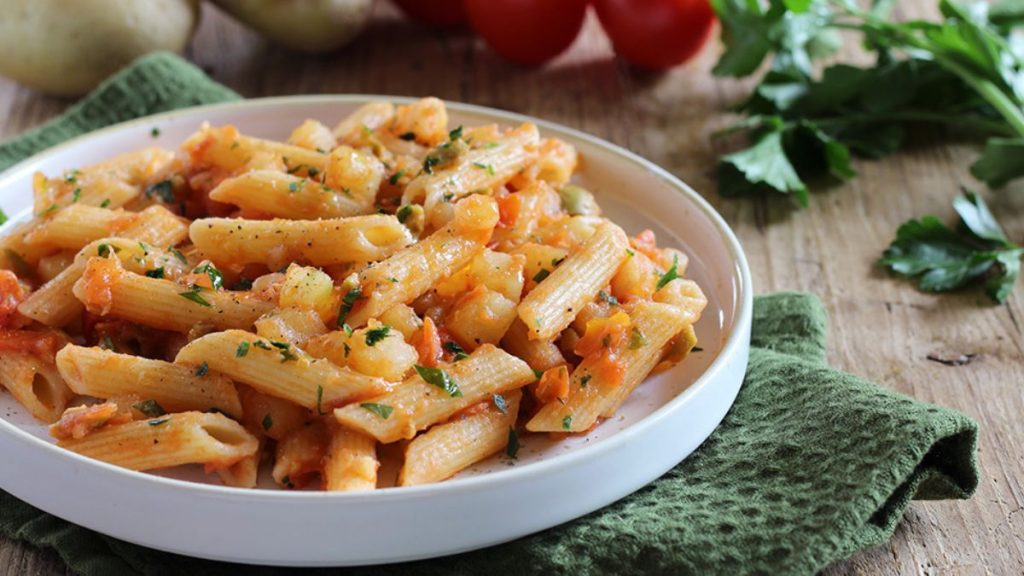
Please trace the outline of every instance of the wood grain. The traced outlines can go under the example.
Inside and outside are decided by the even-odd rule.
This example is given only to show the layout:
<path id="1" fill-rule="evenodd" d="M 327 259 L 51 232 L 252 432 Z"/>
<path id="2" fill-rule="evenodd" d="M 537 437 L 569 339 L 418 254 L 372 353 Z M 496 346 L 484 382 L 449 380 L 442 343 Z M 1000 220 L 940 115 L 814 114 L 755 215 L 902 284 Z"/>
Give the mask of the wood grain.
<path id="1" fill-rule="evenodd" d="M 798 211 L 784 198 L 724 200 L 716 195 L 713 170 L 727 143 L 711 141 L 708 134 L 730 122 L 726 108 L 748 92 L 750 81 L 715 80 L 708 74 L 717 54 L 711 48 L 694 62 L 660 76 L 637 72 L 612 57 L 610 46 L 592 17 L 572 49 L 539 71 L 506 65 L 467 33 L 447 37 L 401 20 L 390 5 L 379 1 L 371 28 L 353 45 L 338 54 L 310 59 L 281 51 L 205 5 L 202 23 L 188 55 L 214 78 L 248 97 L 309 93 L 365 93 L 436 96 L 534 115 L 584 130 L 631 149 L 665 167 L 701 191 L 733 226 L 747 250 L 757 291 L 802 290 L 818 293 L 830 311 L 829 356 L 831 364 L 920 399 L 961 410 L 980 421 L 982 483 L 976 495 L 967 502 L 915 502 L 890 542 L 830 567 L 824 574 L 1024 574 L 1024 392 L 1024 289 L 1019 281 L 1007 304 L 993 307 L 978 290 L 943 296 L 926 295 L 878 270 L 873 264 L 902 221 L 928 212 L 951 219 L 950 201 L 960 184 L 975 185 L 966 168 L 979 151 L 974 145 L 918 146 L 885 161 L 857 163 L 859 176 L 848 184 L 816 183 L 810 209 Z M 0 137 L 8 138 L 61 112 L 71 101 L 42 96 L 0 79 Z M 0 538 L 0 576 L 67 572 L 55 555 Z M 986 195 L 1011 238 L 1024 239 L 1024 185 Z M 932 353 L 943 355 L 977 354 L 970 364 L 953 368 L 926 359 Z M 900 16 L 934 15 L 932 0 L 907 0 Z"/>

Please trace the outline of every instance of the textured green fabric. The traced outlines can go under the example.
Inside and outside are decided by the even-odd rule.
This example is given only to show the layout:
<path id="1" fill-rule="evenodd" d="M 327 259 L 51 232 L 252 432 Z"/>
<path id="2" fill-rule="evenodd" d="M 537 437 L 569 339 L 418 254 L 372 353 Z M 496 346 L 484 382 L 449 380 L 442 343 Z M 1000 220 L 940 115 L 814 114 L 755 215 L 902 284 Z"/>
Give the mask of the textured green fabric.
<path id="1" fill-rule="evenodd" d="M 693 455 L 658 480 L 625 499 L 576 521 L 494 548 L 441 559 L 383 567 L 313 571 L 326 574 L 513 574 L 550 576 L 554 574 L 812 574 L 830 563 L 888 539 L 911 499 L 968 498 L 977 486 L 976 423 L 955 411 L 928 405 L 825 366 L 825 312 L 816 298 L 807 294 L 788 293 L 757 297 L 754 308 L 753 347 L 745 383 L 724 422 Z M 176 57 L 159 55 L 146 58 L 110 81 L 61 118 L 0 147 L 4 166 L 55 142 L 116 121 L 179 106 L 237 97 Z M 88 576 L 129 574 L 172 575 L 280 574 L 280 569 L 245 567 L 190 559 L 138 547 L 69 524 L 0 492 L 0 534 L 56 550 L 75 571 Z"/>

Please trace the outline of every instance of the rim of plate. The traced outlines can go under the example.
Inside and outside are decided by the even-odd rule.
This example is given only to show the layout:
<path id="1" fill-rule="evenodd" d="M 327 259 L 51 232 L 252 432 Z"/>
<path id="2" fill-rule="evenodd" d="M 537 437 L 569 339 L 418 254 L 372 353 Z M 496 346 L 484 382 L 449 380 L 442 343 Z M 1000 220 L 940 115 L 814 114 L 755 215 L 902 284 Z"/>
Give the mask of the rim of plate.
<path id="1" fill-rule="evenodd" d="M 731 297 L 736 310 L 733 324 L 719 354 L 708 368 L 685 390 L 637 422 L 606 439 L 548 459 L 500 471 L 417 486 L 389 487 L 358 493 L 309 491 L 292 491 L 228 487 L 176 479 L 127 469 L 80 455 L 43 440 L 0 417 L 0 431 L 11 434 L 18 440 L 32 444 L 56 457 L 67 458 L 105 473 L 134 476 L 140 481 L 162 485 L 169 489 L 191 490 L 228 498 L 257 497 L 293 501 L 321 502 L 325 499 L 344 501 L 352 499 L 385 501 L 484 488 L 494 484 L 503 484 L 572 465 L 579 460 L 599 456 L 628 441 L 701 391 L 713 377 L 744 344 L 744 327 L 752 322 L 752 279 L 745 253 L 734 233 L 719 213 L 698 192 L 664 168 L 627 149 L 579 130 L 551 121 L 489 107 L 444 100 L 448 109 L 517 122 L 532 122 L 543 130 L 558 132 L 611 152 L 653 173 L 671 185 L 707 217 L 725 241 L 739 279 Z M 356 104 L 377 100 L 405 103 L 416 101 L 417 97 L 371 94 L 335 94 L 331 95 L 300 95 L 250 99 L 189 107 L 142 117 L 115 124 L 84 134 L 35 154 L 0 173 L 0 188 L 17 173 L 34 163 L 93 138 L 132 127 L 178 116 L 240 108 L 270 108 L 287 105 L 341 103 Z"/>

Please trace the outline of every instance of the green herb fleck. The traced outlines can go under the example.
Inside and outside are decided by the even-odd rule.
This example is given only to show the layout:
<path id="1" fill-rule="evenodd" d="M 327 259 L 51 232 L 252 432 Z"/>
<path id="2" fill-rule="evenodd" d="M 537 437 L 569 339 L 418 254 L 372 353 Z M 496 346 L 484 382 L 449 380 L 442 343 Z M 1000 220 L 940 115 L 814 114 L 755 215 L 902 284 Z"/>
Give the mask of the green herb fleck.
<path id="1" fill-rule="evenodd" d="M 341 327 L 345 326 L 345 320 L 356 302 L 362 295 L 361 289 L 357 287 L 349 290 L 343 298 L 339 310 L 337 325 Z"/>
<path id="2" fill-rule="evenodd" d="M 451 397 L 461 397 L 462 393 L 460 389 L 448 373 L 441 369 L 437 368 L 415 365 L 415 369 L 419 375 L 424 381 L 445 391 Z"/>
<path id="3" fill-rule="evenodd" d="M 679 277 L 678 272 L 678 256 L 674 255 L 673 258 L 673 262 L 671 266 L 659 279 L 656 286 L 656 291 L 660 290 L 666 285 Z"/>
<path id="4" fill-rule="evenodd" d="M 165 271 L 164 267 L 159 267 L 154 269 L 145 271 L 145 276 L 150 278 L 161 279 L 165 277 Z"/>
<path id="5" fill-rule="evenodd" d="M 150 134 L 152 138 L 156 138 L 160 136 L 161 132 L 159 128 L 157 127 L 153 127 L 150 132 Z"/>
<path id="6" fill-rule="evenodd" d="M 581 388 L 586 388 L 589 383 L 592 377 L 592 375 L 588 373 L 582 376 L 580 380 L 580 384 Z"/>
<path id="7" fill-rule="evenodd" d="M 635 256 L 635 252 L 634 251 L 630 249 L 626 249 L 627 256 L 629 257 L 633 257 Z"/>
<path id="8" fill-rule="evenodd" d="M 404 174 L 404 170 L 399 170 L 399 171 L 391 175 L 388 182 L 392 185 L 397 185 L 400 180 Z"/>
<path id="9" fill-rule="evenodd" d="M 271 414 L 267 413 L 262 420 L 262 427 L 264 431 L 268 431 L 273 425 L 273 420 Z"/>
<path id="10" fill-rule="evenodd" d="M 449 141 L 453 141 L 457 140 L 461 138 L 463 134 L 463 127 L 464 126 L 460 125 L 454 129 L 449 132 Z"/>
<path id="11" fill-rule="evenodd" d="M 103 200 L 99 206 L 101 208 L 106 208 L 110 206 L 112 201 L 108 198 Z"/>
<path id="12" fill-rule="evenodd" d="M 443 343 L 443 348 L 447 351 L 452 354 L 455 361 L 459 361 L 468 358 L 469 354 L 455 341 L 450 340 Z"/>
<path id="13" fill-rule="evenodd" d="M 412 214 L 413 210 L 412 205 L 402 205 L 397 211 L 396 214 L 397 218 L 400 223 L 404 224 L 407 220 Z"/>
<path id="14" fill-rule="evenodd" d="M 366 345 L 372 347 L 387 337 L 390 331 L 390 326 L 386 325 L 383 325 L 378 327 L 367 330 L 365 337 Z"/>
<path id="15" fill-rule="evenodd" d="M 155 400 L 149 399 L 150 400 L 141 401 L 132 405 L 132 408 L 146 416 L 152 418 L 156 418 L 167 414 L 166 410 Z"/>
<path id="16" fill-rule="evenodd" d="M 48 207 L 36 215 L 40 217 L 46 216 L 55 212 L 60 208 L 55 202 Z"/>
<path id="17" fill-rule="evenodd" d="M 180 261 L 184 264 L 189 264 L 184 254 L 172 246 L 168 246 L 168 251 Z"/>
<path id="18" fill-rule="evenodd" d="M 490 175 L 494 175 L 495 171 L 493 165 L 489 164 L 485 164 L 477 162 L 474 162 L 473 165 L 476 168 L 486 171 Z"/>
<path id="19" fill-rule="evenodd" d="M 366 402 L 360 404 L 361 407 L 375 414 L 386 421 L 393 412 L 393 407 L 383 404 Z"/>
<path id="20" fill-rule="evenodd" d="M 546 269 L 542 268 L 533 276 L 533 281 L 539 283 L 545 279 L 550 275 L 550 271 Z"/>
<path id="21" fill-rule="evenodd" d="M 153 198 L 155 195 L 161 202 L 170 204 L 176 202 L 172 180 L 163 180 L 147 187 L 144 193 L 146 198 Z"/>
<path id="22" fill-rule="evenodd" d="M 0 210 L 0 225 L 1 225 L 7 222 L 9 218 L 8 217 L 6 213 L 1 209 Z"/>
<path id="23" fill-rule="evenodd" d="M 82 173 L 77 169 L 73 169 L 66 174 L 64 178 L 65 182 L 70 183 L 76 183 L 78 176 Z"/>
<path id="24" fill-rule="evenodd" d="M 351 348 L 349 344 L 347 343 L 343 343 L 343 347 L 344 355 L 345 358 L 348 358 L 351 352 Z"/>
<path id="25" fill-rule="evenodd" d="M 100 345 L 101 348 L 115 352 L 117 352 L 117 348 L 109 335 L 104 335 L 101 340 Z"/>
<path id="26" fill-rule="evenodd" d="M 496 408 L 500 413 L 505 414 L 507 413 L 507 402 L 504 396 L 499 394 L 493 394 L 492 397 L 493 402 Z"/>
<path id="27" fill-rule="evenodd" d="M 294 193 L 298 192 L 304 188 L 305 182 L 304 180 L 299 180 L 297 181 L 293 181 L 288 184 L 289 193 Z"/>
<path id="28" fill-rule="evenodd" d="M 188 291 L 179 293 L 180 296 L 197 304 L 204 307 L 213 307 L 200 293 L 202 289 L 200 286 L 194 286 Z"/>
<path id="29" fill-rule="evenodd" d="M 517 459 L 517 455 L 520 447 L 518 436 L 514 428 L 510 426 L 509 429 L 506 450 L 506 455 L 513 459 Z"/>
<path id="30" fill-rule="evenodd" d="M 80 201 L 82 193 L 82 192 L 81 188 L 75 188 L 72 192 L 72 203 L 76 203 Z"/>
<path id="31" fill-rule="evenodd" d="M 207 375 L 209 371 L 208 363 L 204 361 L 196 368 L 195 373 L 196 376 L 202 377 Z"/>
<path id="32" fill-rule="evenodd" d="M 172 419 L 169 417 L 157 420 L 150 420 L 148 423 L 149 426 L 154 427 L 162 425 L 170 421 Z"/>
<path id="33" fill-rule="evenodd" d="M 629 349 L 633 350 L 641 348 L 646 345 L 647 345 L 648 341 L 646 337 L 637 326 L 632 327 L 630 338 L 628 344 Z"/>
<path id="34" fill-rule="evenodd" d="M 223 277 L 219 270 L 210 263 L 206 263 L 201 266 L 194 269 L 192 273 L 205 274 L 210 278 L 212 289 L 217 290 L 223 288 Z"/>
<path id="35" fill-rule="evenodd" d="M 270 343 L 262 340 L 257 340 L 252 343 L 256 347 L 265 350 L 272 350 L 273 348 Z"/>
<path id="36" fill-rule="evenodd" d="M 691 352 L 703 352 L 704 350 L 704 349 L 698 346 L 694 346 L 691 350 Z"/>
<path id="37" fill-rule="evenodd" d="M 316 408 L 318 415 L 323 415 L 324 413 L 322 409 L 323 389 L 322 385 L 317 385 Z"/>
<path id="38" fill-rule="evenodd" d="M 566 415 L 562 421 L 562 430 L 571 430 L 572 426 L 572 415 Z"/>
<path id="39" fill-rule="evenodd" d="M 533 369 L 533 372 L 536 380 L 540 380 L 545 372 L 542 370 Z"/>
<path id="40" fill-rule="evenodd" d="M 121 250 L 119 247 L 110 245 L 105 243 L 101 243 L 97 248 L 97 253 L 99 257 L 104 258 L 117 253 Z"/>
<path id="41" fill-rule="evenodd" d="M 598 294 L 599 300 L 614 306 L 615 305 L 619 305 L 619 302 L 615 296 L 608 294 L 606 291 L 602 290 Z"/>
<path id="42" fill-rule="evenodd" d="M 241 358 L 246 356 L 250 348 L 250 341 L 241 341 L 236 349 L 235 357 Z"/>

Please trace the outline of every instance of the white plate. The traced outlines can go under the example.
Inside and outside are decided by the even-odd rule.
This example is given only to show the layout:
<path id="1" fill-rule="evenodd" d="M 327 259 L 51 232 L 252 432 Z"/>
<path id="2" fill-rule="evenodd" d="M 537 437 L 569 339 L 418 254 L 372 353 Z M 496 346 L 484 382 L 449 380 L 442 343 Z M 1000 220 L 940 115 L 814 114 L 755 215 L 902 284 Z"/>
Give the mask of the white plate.
<path id="1" fill-rule="evenodd" d="M 617 146 L 563 126 L 482 107 L 450 103 L 451 125 L 535 121 L 543 135 L 559 137 L 575 145 L 583 160 L 576 181 L 595 192 L 606 214 L 632 234 L 651 227 L 663 246 L 679 246 L 691 257 L 687 276 L 699 282 L 710 301 L 696 329 L 703 351 L 639 386 L 616 416 L 582 437 L 555 442 L 543 436 L 524 436 L 517 462 L 501 456 L 469 469 L 453 480 L 421 487 L 385 488 L 371 493 L 353 494 L 228 488 L 213 484 L 181 481 L 181 477 L 204 479 L 197 470 L 163 476 L 129 471 L 60 450 L 9 395 L 0 391 L 0 487 L 35 506 L 77 524 L 129 542 L 191 556 L 244 563 L 301 566 L 352 565 L 405 561 L 451 554 L 497 544 L 572 520 L 625 496 L 660 476 L 696 449 L 721 421 L 737 394 L 747 364 L 752 310 L 752 287 L 747 262 L 738 241 L 721 217 L 696 192 L 661 168 Z M 51 175 L 155 143 L 174 148 L 203 121 L 235 124 L 246 134 L 282 139 L 307 117 L 332 124 L 366 100 L 391 97 L 349 96 L 310 96 L 255 100 L 186 109 L 121 124 L 83 136 L 31 158 L 0 175 L 0 206 L 17 222 L 30 216 L 31 174 L 38 170 Z"/>

